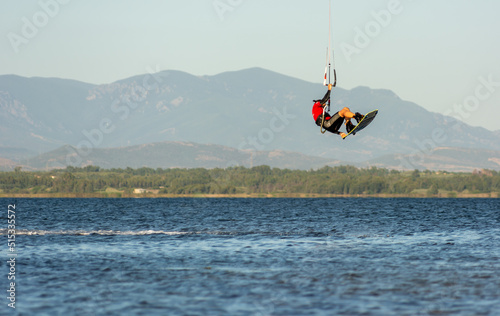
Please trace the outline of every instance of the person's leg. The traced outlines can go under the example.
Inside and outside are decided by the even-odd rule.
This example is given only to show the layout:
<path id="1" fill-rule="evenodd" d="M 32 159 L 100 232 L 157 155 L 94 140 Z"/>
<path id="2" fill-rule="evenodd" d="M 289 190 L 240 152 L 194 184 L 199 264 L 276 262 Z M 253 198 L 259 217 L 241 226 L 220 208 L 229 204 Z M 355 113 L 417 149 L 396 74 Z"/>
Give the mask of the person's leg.
<path id="1" fill-rule="evenodd" d="M 358 112 L 355 113 L 351 112 L 349 108 L 345 107 L 340 111 L 339 110 L 339 115 L 344 118 L 345 118 L 346 122 L 345 123 L 347 127 L 348 133 L 353 127 L 354 129 L 354 124 L 350 121 L 352 118 L 356 119 L 357 123 L 359 123 L 362 119 L 364 116 Z"/>
<path id="2" fill-rule="evenodd" d="M 344 107 L 343 109 L 338 112 L 340 116 L 344 118 L 349 121 L 351 119 L 355 117 L 355 114 L 353 112 L 352 113 L 348 107 Z"/>
<path id="3" fill-rule="evenodd" d="M 323 125 L 324 128 L 331 131 L 339 131 L 337 130 L 341 127 L 344 120 L 340 115 L 339 112 L 337 112 L 328 120 L 325 121 Z"/>

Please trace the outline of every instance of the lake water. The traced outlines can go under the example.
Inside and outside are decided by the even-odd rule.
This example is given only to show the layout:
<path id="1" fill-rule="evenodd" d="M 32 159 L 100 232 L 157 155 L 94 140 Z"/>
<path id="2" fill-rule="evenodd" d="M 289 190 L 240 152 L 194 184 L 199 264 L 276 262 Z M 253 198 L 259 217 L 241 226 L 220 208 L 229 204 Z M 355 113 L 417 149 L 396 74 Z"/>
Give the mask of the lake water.
<path id="1" fill-rule="evenodd" d="M 4 295 L 0 315 L 45 315 L 500 315 L 500 199 L 366 199 L 333 198 L 329 199 L 0 199 L 3 211 L 0 231 L 4 245 L 0 245 L 4 260 L 0 281 Z M 8 246 L 8 208 L 15 203 L 15 244 L 12 250 Z M 16 285 L 11 290 L 8 275 L 13 271 Z"/>

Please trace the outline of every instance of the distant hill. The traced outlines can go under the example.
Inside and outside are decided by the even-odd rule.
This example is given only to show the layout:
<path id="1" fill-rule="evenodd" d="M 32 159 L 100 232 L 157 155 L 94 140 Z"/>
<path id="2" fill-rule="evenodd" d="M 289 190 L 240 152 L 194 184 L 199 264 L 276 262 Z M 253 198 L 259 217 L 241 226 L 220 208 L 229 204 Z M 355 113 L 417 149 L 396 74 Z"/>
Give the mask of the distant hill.
<path id="1" fill-rule="evenodd" d="M 16 161 L 21 161 L 23 158 L 36 156 L 37 152 L 34 151 L 26 148 L 22 148 L 14 147 L 16 148 L 4 147 L 0 147 L 0 157 L 11 160 Z"/>
<path id="2" fill-rule="evenodd" d="M 251 167 L 261 165 L 267 165 L 272 167 L 304 170 L 321 168 L 326 165 L 331 166 L 341 165 L 341 161 L 329 160 L 324 158 L 307 156 L 299 153 L 286 152 L 281 150 L 259 152 L 243 151 L 219 145 L 207 145 L 185 142 L 163 142 L 143 145 L 116 148 L 94 149 L 89 154 L 80 155 L 77 149 L 71 146 L 64 146 L 55 150 L 27 160 L 22 162 L 23 170 L 34 170 L 64 168 L 67 164 L 79 166 L 93 165 L 108 169 L 115 168 L 138 168 L 142 167 L 159 168 L 225 168 L 233 166 L 240 166 Z"/>
<path id="3" fill-rule="evenodd" d="M 0 171 L 11 171 L 15 169 L 15 167 L 20 165 L 20 163 L 9 159 L 1 158 L 0 156 Z"/>
<path id="4" fill-rule="evenodd" d="M 471 172 L 477 169 L 500 170 L 500 151 L 477 149 L 437 148 L 428 153 L 421 152 L 410 155 L 397 154 L 384 156 L 363 162 L 344 161 L 304 155 L 299 153 L 278 150 L 270 151 L 243 151 L 219 145 L 205 145 L 188 142 L 161 142 L 149 144 L 115 148 L 94 149 L 88 153 L 79 152 L 77 148 L 70 146 L 64 146 L 55 150 L 21 162 L 17 164 L 10 160 L 0 161 L 0 170 L 11 171 L 17 166 L 22 166 L 23 170 L 49 170 L 63 167 L 70 165 L 82 167 L 88 165 L 99 166 L 106 169 L 117 168 L 138 168 L 142 167 L 159 168 L 224 168 L 234 166 L 241 166 L 250 167 L 262 165 L 284 169 L 299 169 L 303 170 L 318 169 L 324 166 L 352 165 L 358 167 L 367 167 L 374 166 L 382 168 L 401 170 L 442 170 L 458 172 Z"/>
<path id="5" fill-rule="evenodd" d="M 434 153 L 434 149 L 444 147 L 500 151 L 500 131 L 492 132 L 482 128 L 469 126 L 452 118 L 428 111 L 414 103 L 402 100 L 390 90 L 376 90 L 360 87 L 349 90 L 335 87 L 332 97 L 332 113 L 341 107 L 348 106 L 354 111 L 367 112 L 376 108 L 380 110 L 378 117 L 368 128 L 354 137 L 343 141 L 339 136 L 320 133 L 311 116 L 312 99 L 321 98 L 327 90 L 323 86 L 258 68 L 244 70 L 200 77 L 177 71 L 168 71 L 137 76 L 104 85 L 96 85 L 70 80 L 51 78 L 27 78 L 11 75 L 0 76 L 0 157 L 18 162 L 65 146 L 88 148 L 95 154 L 105 149 L 165 142 L 187 142 L 201 144 L 215 144 L 236 149 L 273 152 L 295 152 L 310 157 L 323 157 L 326 162 L 345 161 L 355 164 L 390 155 L 411 155 L 415 152 L 422 152 L 427 155 Z M 14 148 L 18 153 L 12 155 Z"/>
<path id="6" fill-rule="evenodd" d="M 397 154 L 384 156 L 369 160 L 363 164 L 360 165 L 381 167 L 391 169 L 407 170 L 413 168 L 423 170 L 438 170 L 460 172 L 471 172 L 480 169 L 500 170 L 500 151 L 481 149 L 453 148 L 449 147 L 439 147 L 426 152 L 416 152 L 409 155 Z"/>

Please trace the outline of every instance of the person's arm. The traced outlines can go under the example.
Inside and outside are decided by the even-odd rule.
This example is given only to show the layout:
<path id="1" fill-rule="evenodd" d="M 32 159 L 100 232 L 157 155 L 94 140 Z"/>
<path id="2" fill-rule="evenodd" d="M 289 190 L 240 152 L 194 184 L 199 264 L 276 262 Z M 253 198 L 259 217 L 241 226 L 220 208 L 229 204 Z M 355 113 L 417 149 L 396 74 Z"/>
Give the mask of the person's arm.
<path id="1" fill-rule="evenodd" d="M 328 101 L 330 98 L 330 97 L 332 86 L 333 85 L 329 84 L 328 89 L 328 90 L 322 100 L 320 101 L 322 105 L 325 105 Z"/>

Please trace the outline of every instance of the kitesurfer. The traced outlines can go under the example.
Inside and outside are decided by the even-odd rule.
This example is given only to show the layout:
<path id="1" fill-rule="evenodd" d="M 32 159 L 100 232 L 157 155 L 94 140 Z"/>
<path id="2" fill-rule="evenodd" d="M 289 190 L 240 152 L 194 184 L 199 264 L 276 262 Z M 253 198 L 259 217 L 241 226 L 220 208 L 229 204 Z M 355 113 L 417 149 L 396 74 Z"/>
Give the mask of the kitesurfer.
<path id="1" fill-rule="evenodd" d="M 313 100 L 314 104 L 312 108 L 312 114 L 315 121 L 317 125 L 332 133 L 337 134 L 345 138 L 346 134 L 339 131 L 345 119 L 346 129 L 348 134 L 355 126 L 351 121 L 352 117 L 359 123 L 363 117 L 359 112 L 353 113 L 348 107 L 344 107 L 344 108 L 337 112 L 332 116 L 327 112 L 323 109 L 326 105 L 330 98 L 331 91 L 333 84 L 328 84 L 328 90 L 323 99 L 319 100 Z"/>

